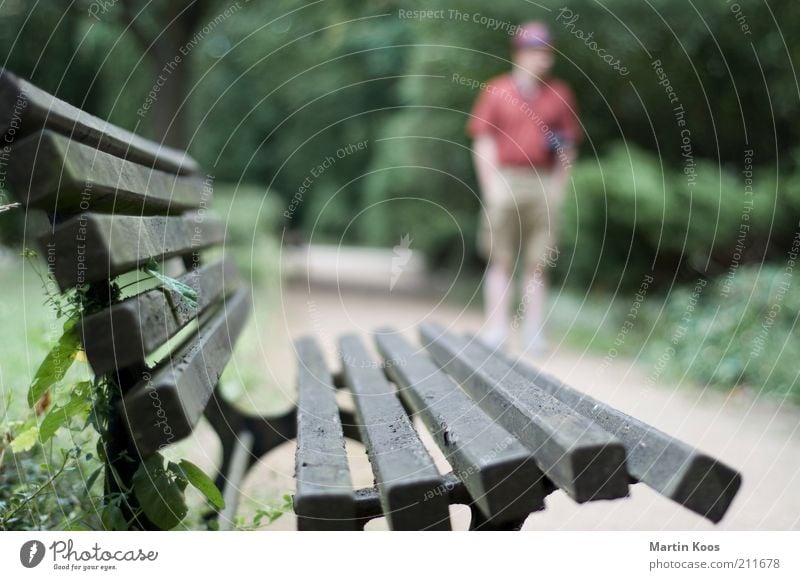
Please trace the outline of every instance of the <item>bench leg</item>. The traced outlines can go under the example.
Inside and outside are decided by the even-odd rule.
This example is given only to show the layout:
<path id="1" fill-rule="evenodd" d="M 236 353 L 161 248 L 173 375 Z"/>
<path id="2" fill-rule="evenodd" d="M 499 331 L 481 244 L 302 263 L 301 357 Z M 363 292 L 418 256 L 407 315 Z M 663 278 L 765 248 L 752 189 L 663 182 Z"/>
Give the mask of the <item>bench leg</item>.
<path id="1" fill-rule="evenodd" d="M 215 483 L 222 492 L 227 507 L 220 513 L 211 514 L 219 520 L 220 529 L 232 529 L 242 483 L 247 472 L 261 457 L 279 445 L 296 437 L 296 408 L 292 408 L 284 414 L 272 417 L 265 417 L 246 414 L 238 410 L 221 396 L 217 387 L 206 408 L 205 415 L 221 440 L 222 446 L 222 461 L 218 470 Z"/>
<path id="2" fill-rule="evenodd" d="M 238 435 L 236 443 L 228 457 L 227 470 L 217 475 L 217 486 L 222 490 L 225 507 L 217 516 L 220 531 L 228 531 L 234 528 L 234 519 L 238 506 L 242 483 L 247 472 L 252 454 L 254 437 L 249 431 L 243 431 Z M 220 478 L 224 473 L 224 482 L 219 482 Z"/>
<path id="3" fill-rule="evenodd" d="M 502 522 L 494 522 L 487 520 L 478 507 L 474 505 L 470 505 L 471 512 L 470 531 L 519 531 L 522 527 L 526 518 Z"/>

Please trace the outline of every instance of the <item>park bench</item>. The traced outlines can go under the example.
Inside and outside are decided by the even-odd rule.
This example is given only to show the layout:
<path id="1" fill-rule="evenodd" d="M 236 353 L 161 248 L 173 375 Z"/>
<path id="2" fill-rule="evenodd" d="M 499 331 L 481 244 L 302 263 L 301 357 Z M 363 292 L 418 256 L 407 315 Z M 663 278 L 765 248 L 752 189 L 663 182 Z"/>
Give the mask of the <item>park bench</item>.
<path id="1" fill-rule="evenodd" d="M 78 322 L 81 343 L 95 375 L 107 377 L 112 388 L 106 455 L 120 477 L 106 473 L 105 493 L 112 493 L 130 482 L 140 463 L 161 449 L 189 435 L 204 414 L 221 439 L 223 456 L 216 483 L 223 492 L 226 507 L 218 519 L 223 530 L 232 524 L 241 483 L 248 467 L 267 451 L 294 436 L 294 412 L 272 419 L 243 415 L 218 395 L 217 383 L 250 312 L 250 296 L 230 256 L 224 254 L 225 225 L 207 214 L 212 194 L 211 179 L 202 177 L 197 163 L 187 153 L 162 146 L 98 119 L 0 68 L 0 133 L 3 137 L 3 162 L 10 188 L 35 222 L 33 209 L 49 217 L 49 225 L 39 239 L 39 247 L 61 292 L 80 286 L 99 308 Z M 126 273 L 152 265 L 154 261 L 194 292 L 182 292 L 169 282 L 120 300 L 118 282 Z M 138 523 L 145 528 L 154 527 L 143 516 Z"/>
<path id="2" fill-rule="evenodd" d="M 420 347 L 388 328 L 375 332 L 375 346 L 382 360 L 375 359 L 358 336 L 343 336 L 337 345 L 342 371 L 334 376 L 327 370 L 320 347 L 311 336 L 296 341 L 299 362 L 295 507 L 299 529 L 360 529 L 370 519 L 385 516 L 392 530 L 450 530 L 449 504 L 463 504 L 471 506 L 471 529 L 493 530 L 518 529 L 532 512 L 544 509 L 544 497 L 559 488 L 578 503 L 627 497 L 629 484 L 639 482 L 715 523 L 721 520 L 741 485 L 741 476 L 735 470 L 682 442 L 568 386 L 533 367 L 489 347 L 473 336 L 457 336 L 436 323 L 424 323 L 419 328 Z M 345 449 L 345 437 L 364 442 L 375 478 L 375 487 L 353 492 Z M 441 476 L 414 426 L 413 418 L 419 417 L 453 470 Z M 352 395 L 354 411 L 337 406 L 336 388 L 347 388 Z"/>
<path id="3" fill-rule="evenodd" d="M 223 455 L 216 480 L 227 505 L 219 515 L 220 528 L 231 527 L 239 490 L 248 469 L 272 448 L 297 437 L 294 507 L 299 530 L 355 530 L 382 516 L 394 530 L 450 530 L 449 505 L 469 505 L 472 530 L 518 530 L 529 514 L 544 509 L 546 495 L 560 488 L 578 503 L 627 497 L 629 484 L 640 482 L 715 523 L 721 520 L 741 485 L 738 472 L 682 442 L 468 336 L 456 335 L 433 323 L 420 325 L 420 346 L 388 328 L 375 333 L 376 358 L 358 335 L 341 336 L 337 351 L 340 368 L 332 372 L 316 339 L 306 336 L 295 341 L 298 363 L 296 408 L 276 417 L 251 416 L 234 408 L 218 392 L 217 383 L 249 314 L 250 302 L 230 257 L 208 252 L 224 246 L 224 227 L 206 214 L 210 193 L 195 162 L 186 154 L 143 139 L 89 115 L 3 70 L 0 74 L 0 132 L 12 145 L 6 161 L 11 188 L 27 208 L 45 211 L 51 223 L 40 244 L 62 292 L 81 284 L 104 308 L 81 321 L 81 340 L 94 373 L 108 377 L 114 388 L 108 457 L 124 479 L 130 479 L 138 464 L 163 447 L 188 436 L 204 414 L 222 441 Z M 163 285 L 120 300 L 113 283 L 120 275 L 148 264 L 152 258 L 174 269 L 172 274 L 196 291 L 196 305 L 183 294 Z M 374 487 L 353 489 L 345 438 L 364 443 L 374 475 Z M 453 470 L 443 475 L 437 468 L 413 421 L 418 416 Z M 349 392 L 353 407 L 341 403 L 339 390 Z M 115 491 L 115 478 L 106 477 L 106 491 Z M 155 363 L 147 358 L 167 348 Z"/>

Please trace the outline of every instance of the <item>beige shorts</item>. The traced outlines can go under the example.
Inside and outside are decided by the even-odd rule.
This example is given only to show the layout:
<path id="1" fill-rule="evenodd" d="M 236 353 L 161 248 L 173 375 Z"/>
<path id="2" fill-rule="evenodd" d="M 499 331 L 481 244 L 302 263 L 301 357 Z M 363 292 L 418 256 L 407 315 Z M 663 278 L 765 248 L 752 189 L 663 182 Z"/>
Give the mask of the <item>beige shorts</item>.
<path id="1" fill-rule="evenodd" d="M 551 265 L 557 253 L 555 246 L 556 228 L 562 201 L 559 194 L 553 191 L 551 175 L 547 172 L 526 168 L 501 168 L 497 189 L 484 197 L 484 207 L 478 237 L 479 251 L 489 262 L 502 261 L 512 266 L 522 262 L 528 269 Z"/>

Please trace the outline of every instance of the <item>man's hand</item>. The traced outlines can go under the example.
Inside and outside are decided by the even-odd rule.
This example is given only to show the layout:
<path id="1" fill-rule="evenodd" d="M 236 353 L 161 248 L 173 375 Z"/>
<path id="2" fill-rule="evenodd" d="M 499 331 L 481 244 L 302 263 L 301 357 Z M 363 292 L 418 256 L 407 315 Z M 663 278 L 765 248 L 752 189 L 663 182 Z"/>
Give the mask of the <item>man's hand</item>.
<path id="1" fill-rule="evenodd" d="M 572 146 L 565 150 L 564 163 L 560 159 L 553 169 L 551 182 L 553 190 L 557 198 L 560 199 L 565 195 L 571 171 L 571 166 L 577 156 L 577 150 Z"/>

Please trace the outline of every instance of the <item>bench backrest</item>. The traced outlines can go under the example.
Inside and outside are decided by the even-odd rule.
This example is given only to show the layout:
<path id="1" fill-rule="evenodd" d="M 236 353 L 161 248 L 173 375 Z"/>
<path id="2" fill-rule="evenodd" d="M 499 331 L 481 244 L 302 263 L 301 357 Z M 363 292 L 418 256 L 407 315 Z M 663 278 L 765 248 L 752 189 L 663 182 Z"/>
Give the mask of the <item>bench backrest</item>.
<path id="1" fill-rule="evenodd" d="M 3 159 L 12 192 L 26 208 L 46 211 L 52 225 L 38 242 L 50 270 L 62 292 L 78 286 L 88 290 L 105 307 L 78 322 L 84 348 L 94 373 L 108 376 L 119 389 L 114 403 L 136 453 L 143 458 L 191 433 L 211 399 L 216 384 L 231 355 L 234 344 L 248 317 L 250 294 L 241 284 L 234 263 L 221 252 L 209 259 L 224 243 L 224 226 L 207 213 L 213 189 L 211 181 L 200 176 L 198 165 L 187 153 L 154 143 L 92 116 L 0 68 L 0 133 L 3 137 Z M 172 267 L 170 274 L 186 287 L 168 280 L 140 294 L 120 300 L 117 276 L 152 265 L 152 261 Z"/>

